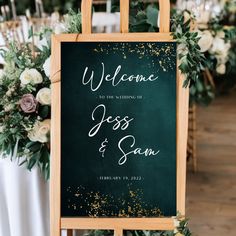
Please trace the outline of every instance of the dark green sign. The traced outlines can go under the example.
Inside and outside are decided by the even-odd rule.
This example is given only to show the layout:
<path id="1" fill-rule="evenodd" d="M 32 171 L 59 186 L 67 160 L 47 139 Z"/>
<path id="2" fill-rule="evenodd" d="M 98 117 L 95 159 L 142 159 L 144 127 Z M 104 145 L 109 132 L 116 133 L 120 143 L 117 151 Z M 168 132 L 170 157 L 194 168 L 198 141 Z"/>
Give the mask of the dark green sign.
<path id="1" fill-rule="evenodd" d="M 176 215 L 176 43 L 172 42 L 123 42 L 63 42 L 61 46 L 61 90 L 62 94 L 61 139 L 61 201 L 62 217 L 155 217 Z"/>

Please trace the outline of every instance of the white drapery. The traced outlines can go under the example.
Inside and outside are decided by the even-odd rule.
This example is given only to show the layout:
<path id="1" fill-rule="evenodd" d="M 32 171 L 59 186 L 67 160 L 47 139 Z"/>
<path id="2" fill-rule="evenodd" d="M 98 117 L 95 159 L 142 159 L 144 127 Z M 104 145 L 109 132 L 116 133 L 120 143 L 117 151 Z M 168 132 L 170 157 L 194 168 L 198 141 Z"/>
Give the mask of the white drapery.
<path id="1" fill-rule="evenodd" d="M 11 162 L 7 159 L 0 159 L 0 236 L 49 236 L 49 184 L 44 181 L 37 168 L 35 168 L 30 172 L 23 167 L 19 167 L 16 162 Z"/>
<path id="2" fill-rule="evenodd" d="M 12 162 L 8 159 L 0 159 L 0 236 L 50 236 L 49 201 L 49 182 L 45 181 L 39 172 L 38 168 L 35 168 L 30 172 L 23 167 L 19 167 L 16 161 Z M 67 235 L 65 230 L 62 231 L 62 236 L 66 236 Z M 82 235 L 78 232 L 74 232 L 74 236 Z"/>

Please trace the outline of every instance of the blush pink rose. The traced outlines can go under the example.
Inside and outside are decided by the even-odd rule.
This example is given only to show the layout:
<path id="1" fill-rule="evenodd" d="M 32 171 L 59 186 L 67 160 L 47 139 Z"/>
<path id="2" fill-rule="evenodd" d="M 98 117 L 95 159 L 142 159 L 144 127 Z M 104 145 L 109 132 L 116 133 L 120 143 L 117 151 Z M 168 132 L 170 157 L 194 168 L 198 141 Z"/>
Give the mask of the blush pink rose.
<path id="1" fill-rule="evenodd" d="M 32 113 L 36 111 L 37 110 L 38 102 L 35 97 L 31 94 L 26 94 L 20 99 L 19 104 L 21 109 L 26 113 Z"/>

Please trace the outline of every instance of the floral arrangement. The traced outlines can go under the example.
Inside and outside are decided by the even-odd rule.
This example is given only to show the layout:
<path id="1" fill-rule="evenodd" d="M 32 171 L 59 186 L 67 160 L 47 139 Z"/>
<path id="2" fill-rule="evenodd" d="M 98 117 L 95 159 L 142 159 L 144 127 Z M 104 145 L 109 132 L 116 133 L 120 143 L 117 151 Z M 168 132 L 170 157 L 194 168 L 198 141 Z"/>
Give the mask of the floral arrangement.
<path id="1" fill-rule="evenodd" d="M 49 68 L 50 44 L 48 38 L 48 44 L 33 49 L 30 44 L 19 45 L 15 42 L 10 43 L 10 47 L 1 53 L 5 60 L 5 66 L 0 75 L 0 152 L 3 157 L 19 158 L 19 165 L 25 164 L 30 171 L 36 164 L 40 169 L 47 180 L 49 177 L 49 150 L 50 128 L 50 112 L 51 98 L 49 74 Z"/>
<path id="2" fill-rule="evenodd" d="M 0 154 L 4 158 L 18 159 L 19 165 L 25 165 L 29 171 L 35 166 L 38 166 L 47 181 L 49 177 L 50 173 L 50 125 L 51 107 L 50 72 L 51 36 L 52 32 L 59 33 L 66 33 L 81 32 L 81 14 L 70 10 L 68 14 L 64 16 L 64 20 L 60 22 L 57 16 L 52 18 L 57 18 L 51 28 L 42 27 L 39 33 L 34 33 L 32 27 L 29 32 L 29 39 L 33 39 L 31 43 L 20 44 L 14 41 L 9 44 L 9 49 L 0 51 L 3 57 L 5 62 L 4 70 L 0 71 Z"/>
<path id="3" fill-rule="evenodd" d="M 229 60 L 229 54 L 231 47 L 231 43 L 234 38 L 235 38 L 236 34 L 236 27 L 232 26 L 227 26 L 221 25 L 217 19 L 210 21 L 206 28 L 200 28 L 199 27 L 198 32 L 201 38 L 199 41 L 199 45 L 201 49 L 201 52 L 205 53 L 209 60 L 214 62 L 211 69 L 215 71 L 216 73 L 220 75 L 224 75 L 226 72 L 226 65 Z"/>
<path id="4" fill-rule="evenodd" d="M 201 51 L 204 55 L 206 59 L 206 69 L 202 74 L 201 79 L 202 83 L 197 87 L 191 89 L 191 95 L 192 101 L 202 104 L 207 105 L 211 102 L 214 97 L 216 92 L 219 91 L 217 80 L 222 81 L 226 78 L 228 74 L 232 73 L 235 67 L 234 59 L 233 58 L 236 53 L 232 53 L 233 47 L 233 43 L 235 39 L 236 35 L 236 27 L 228 25 L 224 20 L 224 12 L 222 7 L 222 12 L 217 16 L 213 18 L 206 24 L 201 24 L 196 26 L 195 30 L 200 37 L 199 44 Z"/>
<path id="5" fill-rule="evenodd" d="M 191 12 L 187 10 L 183 10 L 173 9 L 171 13 L 171 31 L 173 36 L 178 44 L 178 49 L 179 68 L 182 73 L 185 77 L 184 87 L 190 86 L 190 97 L 191 103 L 195 102 L 203 104 L 208 104 L 214 97 L 214 92 L 211 85 L 205 84 L 205 80 L 202 75 L 206 69 L 210 67 L 210 64 L 205 55 L 201 50 L 199 43 L 201 36 L 199 35 L 200 31 L 194 31 L 195 23 L 195 16 Z M 156 5 L 152 4 L 145 8 L 144 4 L 140 1 L 131 1 L 130 22 L 130 31 L 133 32 L 153 32 L 158 31 L 157 18 L 158 13 L 158 9 Z"/>

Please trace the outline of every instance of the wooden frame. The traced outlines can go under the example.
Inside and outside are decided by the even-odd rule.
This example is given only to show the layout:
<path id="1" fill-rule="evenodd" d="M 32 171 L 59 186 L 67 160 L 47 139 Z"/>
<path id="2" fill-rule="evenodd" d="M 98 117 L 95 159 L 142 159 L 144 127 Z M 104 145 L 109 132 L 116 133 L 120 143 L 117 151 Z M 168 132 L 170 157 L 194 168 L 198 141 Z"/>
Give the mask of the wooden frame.
<path id="1" fill-rule="evenodd" d="M 60 120 L 61 112 L 61 59 L 61 42 L 104 42 L 108 41 L 113 42 L 169 42 L 174 41 L 169 31 L 169 19 L 170 3 L 166 0 L 160 0 L 160 7 L 161 11 L 160 22 L 160 33 L 128 33 L 129 0 L 121 0 L 121 33 L 111 34 L 91 34 L 91 8 L 92 0 L 82 0 L 82 20 L 83 34 L 75 34 L 53 35 L 52 40 L 51 78 L 52 102 L 51 154 L 50 206 L 50 218 L 51 236 L 61 236 L 61 229 L 107 229 L 114 230 L 116 236 L 121 236 L 124 229 L 131 230 L 174 230 L 174 220 L 171 218 L 61 218 L 61 201 L 60 197 L 61 193 L 60 152 L 61 142 L 60 138 L 61 134 Z M 188 89 L 183 88 L 183 78 L 177 70 L 177 161 L 177 209 L 181 214 L 185 215 L 186 161 L 187 140 L 188 120 L 188 102 L 189 96 Z M 71 230 L 67 233 L 71 235 Z"/>

